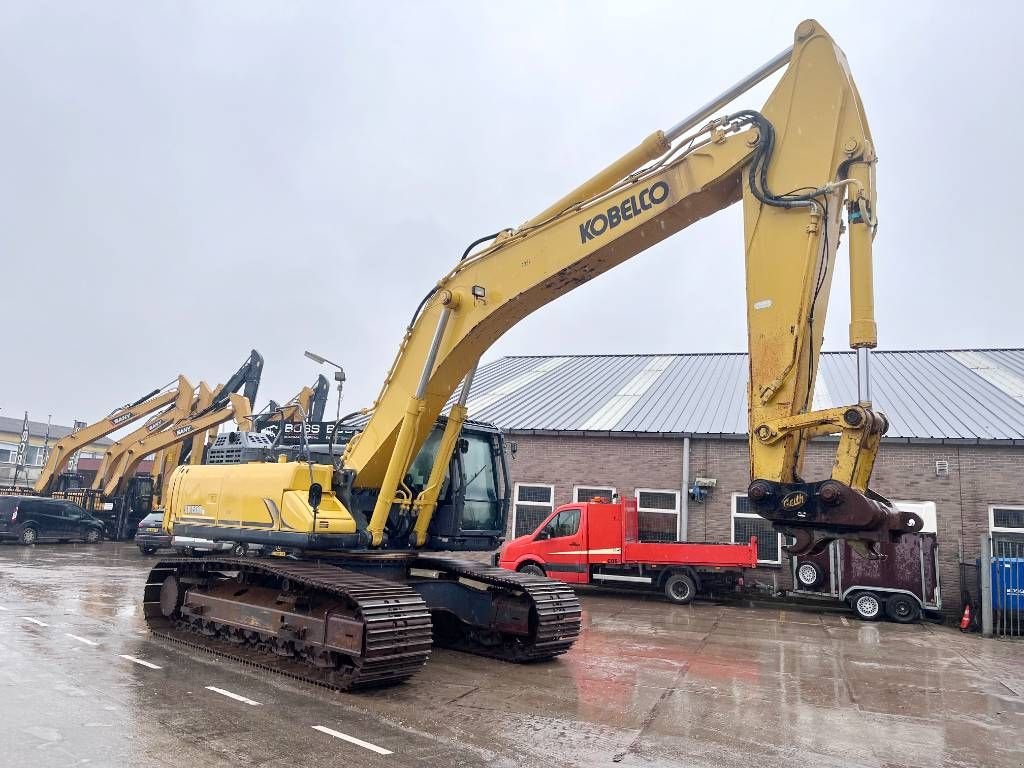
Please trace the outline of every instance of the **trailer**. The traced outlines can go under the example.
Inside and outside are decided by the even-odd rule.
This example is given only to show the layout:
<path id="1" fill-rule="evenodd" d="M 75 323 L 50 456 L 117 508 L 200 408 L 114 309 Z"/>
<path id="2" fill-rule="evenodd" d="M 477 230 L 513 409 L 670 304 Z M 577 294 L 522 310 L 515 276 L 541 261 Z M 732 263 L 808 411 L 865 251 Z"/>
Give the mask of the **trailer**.
<path id="1" fill-rule="evenodd" d="M 676 604 L 687 605 L 699 594 L 731 589 L 742 583 L 743 570 L 757 566 L 756 537 L 746 544 L 736 544 L 641 541 L 638 532 L 638 514 L 636 500 L 629 499 L 612 503 L 604 500 L 563 505 L 557 508 L 533 532 L 506 543 L 494 557 L 495 564 L 509 570 L 545 576 L 572 584 L 594 584 L 647 591 L 659 591 Z"/>
<path id="2" fill-rule="evenodd" d="M 844 541 L 833 541 L 821 554 L 792 557 L 794 590 L 790 593 L 793 597 L 847 603 L 862 620 L 875 620 L 885 617 L 899 623 L 910 623 L 918 620 L 924 611 L 940 611 L 942 606 L 938 566 L 938 546 L 936 530 L 936 508 L 934 502 L 895 502 L 897 508 L 919 514 L 924 522 L 920 533 L 904 533 L 894 542 L 886 542 L 881 545 L 881 559 L 870 560 L 857 553 Z"/>

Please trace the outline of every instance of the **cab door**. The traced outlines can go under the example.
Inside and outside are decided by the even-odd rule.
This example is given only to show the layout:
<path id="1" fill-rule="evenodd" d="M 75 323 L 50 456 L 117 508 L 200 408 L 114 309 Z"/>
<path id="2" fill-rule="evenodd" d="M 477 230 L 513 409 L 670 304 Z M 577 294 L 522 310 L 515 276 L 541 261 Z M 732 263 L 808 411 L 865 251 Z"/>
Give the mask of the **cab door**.
<path id="1" fill-rule="evenodd" d="M 589 583 L 589 577 L 586 556 L 586 527 L 583 523 L 584 513 L 582 507 L 573 506 L 558 510 L 535 535 L 533 551 L 543 560 L 545 571 L 550 577 L 569 583 Z"/>

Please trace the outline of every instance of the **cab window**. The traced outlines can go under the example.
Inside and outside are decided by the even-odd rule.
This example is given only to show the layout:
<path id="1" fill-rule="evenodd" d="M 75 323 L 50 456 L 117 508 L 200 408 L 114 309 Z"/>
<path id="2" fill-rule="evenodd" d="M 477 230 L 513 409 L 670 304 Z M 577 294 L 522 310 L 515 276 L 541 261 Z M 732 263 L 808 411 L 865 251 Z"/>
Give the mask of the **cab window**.
<path id="1" fill-rule="evenodd" d="M 566 537 L 575 535 L 579 529 L 580 519 L 581 513 L 579 509 L 571 509 L 561 511 L 549 521 L 541 531 L 538 537 L 540 539 L 549 539 Z"/>

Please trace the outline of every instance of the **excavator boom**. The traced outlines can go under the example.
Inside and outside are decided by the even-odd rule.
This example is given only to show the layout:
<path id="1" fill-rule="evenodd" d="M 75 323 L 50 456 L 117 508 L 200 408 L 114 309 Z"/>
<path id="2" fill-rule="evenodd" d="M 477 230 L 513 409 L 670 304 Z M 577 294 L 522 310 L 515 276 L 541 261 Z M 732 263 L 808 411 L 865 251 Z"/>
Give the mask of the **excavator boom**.
<path id="1" fill-rule="evenodd" d="M 685 132 L 705 118 L 706 107 L 667 132 L 656 131 L 635 149 L 519 228 L 502 232 L 488 248 L 463 258 L 429 293 L 408 330 L 366 427 L 347 447 L 342 465 L 355 474 L 354 487 L 380 489 L 368 529 L 374 545 L 382 545 L 392 507 L 429 513 L 429 499 L 415 499 L 402 482 L 445 404 L 493 342 L 529 313 L 705 217 L 742 199 L 744 212 L 750 376 L 749 381 L 750 447 L 752 477 L 751 498 L 757 511 L 798 539 L 796 547 L 803 552 L 841 534 L 866 540 L 913 528 L 921 522 L 864 495 L 878 443 L 887 425 L 861 388 L 860 402 L 824 413 L 810 410 L 840 231 L 850 228 L 851 300 L 850 345 L 864 351 L 875 345 L 871 274 L 871 249 L 877 212 L 874 183 L 875 150 L 861 101 L 842 52 L 814 20 L 799 25 L 794 45 L 738 86 L 743 88 L 788 62 L 785 73 L 760 112 L 744 110 L 708 122 L 691 134 Z M 800 475 L 807 439 L 827 434 L 841 435 L 836 464 L 828 485 L 802 483 Z M 716 108 L 739 94 L 735 89 L 708 106 Z"/>
<path id="2" fill-rule="evenodd" d="M 45 464 L 34 486 L 34 491 L 39 494 L 47 494 L 54 489 L 54 482 L 64 469 L 72 455 L 83 447 L 92 443 L 174 402 L 180 392 L 176 389 L 155 390 L 129 404 L 115 410 L 105 418 L 84 427 L 57 441 L 49 453 Z M 178 384 L 181 385 L 182 377 L 178 377 Z"/>

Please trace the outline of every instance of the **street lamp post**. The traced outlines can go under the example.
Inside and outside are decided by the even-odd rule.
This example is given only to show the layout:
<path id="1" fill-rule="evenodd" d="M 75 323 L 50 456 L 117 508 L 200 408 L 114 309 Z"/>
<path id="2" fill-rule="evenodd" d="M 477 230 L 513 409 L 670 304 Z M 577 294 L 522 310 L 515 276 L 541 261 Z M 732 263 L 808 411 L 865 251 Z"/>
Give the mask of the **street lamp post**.
<path id="1" fill-rule="evenodd" d="M 337 369 L 334 374 L 334 379 L 337 383 L 337 389 L 338 393 L 336 415 L 336 421 L 340 420 L 340 413 L 343 385 L 346 379 L 344 370 L 342 366 L 325 358 L 322 356 L 308 350 L 304 352 L 305 357 L 319 364 L 326 364 L 334 367 Z"/>

